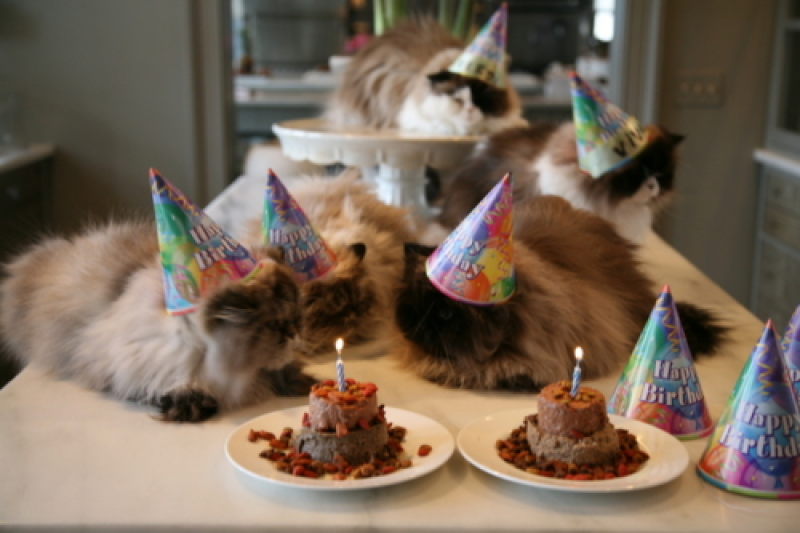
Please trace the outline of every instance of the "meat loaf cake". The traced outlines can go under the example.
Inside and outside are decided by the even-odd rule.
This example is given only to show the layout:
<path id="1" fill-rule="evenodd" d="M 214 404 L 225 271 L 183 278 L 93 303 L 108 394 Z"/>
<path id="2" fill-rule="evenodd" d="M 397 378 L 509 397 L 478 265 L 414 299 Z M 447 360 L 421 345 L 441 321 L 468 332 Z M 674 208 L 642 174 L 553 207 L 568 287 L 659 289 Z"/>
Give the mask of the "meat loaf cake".
<path id="1" fill-rule="evenodd" d="M 368 462 L 383 449 L 388 440 L 388 430 L 382 409 L 377 400 L 377 386 L 371 383 L 359 383 L 351 379 L 346 379 L 346 391 L 339 391 L 336 382 L 329 380 L 313 385 L 309 397 L 309 411 L 303 420 L 303 426 L 295 438 L 293 446 L 298 452 L 307 452 L 315 460 L 331 463 L 338 454 L 349 463 L 355 465 Z"/>
<path id="2" fill-rule="evenodd" d="M 601 465 L 616 461 L 620 454 L 619 438 L 617 432 L 607 419 L 605 398 L 599 391 L 588 387 L 580 387 L 575 397 L 570 396 L 571 382 L 564 380 L 549 385 L 542 390 L 537 401 L 538 413 L 527 417 L 527 439 L 532 452 L 545 459 L 561 461 L 578 465 Z"/>

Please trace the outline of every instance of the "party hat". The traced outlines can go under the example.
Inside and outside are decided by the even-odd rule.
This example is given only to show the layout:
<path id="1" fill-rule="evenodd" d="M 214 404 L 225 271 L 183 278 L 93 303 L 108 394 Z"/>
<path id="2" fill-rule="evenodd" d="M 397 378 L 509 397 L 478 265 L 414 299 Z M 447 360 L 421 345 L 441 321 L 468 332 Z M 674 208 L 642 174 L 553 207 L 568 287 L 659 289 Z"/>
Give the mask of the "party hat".
<path id="1" fill-rule="evenodd" d="M 712 429 L 712 423 L 684 332 L 669 287 L 665 285 L 652 311 L 629 360 L 619 379 L 608 405 L 608 412 L 651 424 L 681 439 L 690 439 L 708 435 Z"/>
<path id="2" fill-rule="evenodd" d="M 585 172 L 596 178 L 624 164 L 644 149 L 648 142 L 647 132 L 641 128 L 637 120 L 624 112 L 606 99 L 602 93 L 587 83 L 573 71 L 571 77 L 573 112 L 579 161 L 579 167 Z"/>
<path id="3" fill-rule="evenodd" d="M 798 305 L 788 324 L 783 338 L 781 343 L 781 347 L 785 357 L 790 380 L 793 386 L 799 402 L 800 402 L 800 305 Z"/>
<path id="4" fill-rule="evenodd" d="M 788 379 L 785 363 L 779 349 L 777 336 L 769 320 L 738 380 L 697 466 L 697 472 L 706 481 L 722 489 L 750 496 L 774 499 L 800 499 L 800 414 L 794 393 Z"/>
<path id="5" fill-rule="evenodd" d="M 217 287 L 246 277 L 254 272 L 258 263 L 241 244 L 237 242 L 155 169 L 150 169 L 150 183 L 156 220 L 162 267 L 166 310 L 170 315 L 181 315 L 195 310 L 201 297 Z"/>
<path id="6" fill-rule="evenodd" d="M 507 82 L 505 66 L 506 31 L 507 25 L 507 6 L 504 2 L 466 48 L 448 69 L 451 72 L 465 76 L 478 79 L 499 88 L 505 87 Z"/>
<path id="7" fill-rule="evenodd" d="M 293 268 L 297 282 L 303 282 L 322 277 L 332 270 L 338 262 L 336 256 L 311 224 L 300 206 L 290 194 L 275 173 L 270 168 L 266 188 L 266 193 L 262 221 L 262 242 L 282 247 L 285 252 L 287 263 Z"/>
<path id="8" fill-rule="evenodd" d="M 515 288 L 515 272 L 513 263 L 512 220 L 513 205 L 511 175 L 507 173 L 503 178 L 426 260 L 426 273 L 433 285 L 444 294 L 453 299 L 472 304 L 489 305 L 503 302 L 511 297 Z"/>

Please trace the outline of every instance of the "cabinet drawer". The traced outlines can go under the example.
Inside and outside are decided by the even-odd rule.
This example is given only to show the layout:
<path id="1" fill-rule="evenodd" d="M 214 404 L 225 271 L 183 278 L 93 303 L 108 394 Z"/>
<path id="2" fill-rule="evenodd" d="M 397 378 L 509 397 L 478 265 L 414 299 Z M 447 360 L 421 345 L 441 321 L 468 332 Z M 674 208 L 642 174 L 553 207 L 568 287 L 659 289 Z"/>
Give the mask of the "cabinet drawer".
<path id="1" fill-rule="evenodd" d="M 766 201 L 768 209 L 777 207 L 790 214 L 800 217 L 800 179 L 791 177 L 774 170 L 769 170 L 768 177 L 766 195 Z"/>
<path id="2" fill-rule="evenodd" d="M 18 208 L 33 201 L 39 201 L 44 194 L 44 187 L 42 178 L 35 168 L 28 167 L 15 170 L 3 175 L 0 179 L 0 213 L 7 214 L 13 212 Z"/>
<path id="3" fill-rule="evenodd" d="M 796 250 L 800 252 L 800 216 L 795 216 L 781 209 L 773 208 L 768 208 L 764 214 L 763 231 L 767 234 Z"/>
<path id="4" fill-rule="evenodd" d="M 800 261 L 768 242 L 762 241 L 760 245 L 761 258 L 757 284 L 758 290 L 755 313 L 762 321 L 772 317 L 778 331 L 782 332 L 793 312 L 800 302 Z"/>

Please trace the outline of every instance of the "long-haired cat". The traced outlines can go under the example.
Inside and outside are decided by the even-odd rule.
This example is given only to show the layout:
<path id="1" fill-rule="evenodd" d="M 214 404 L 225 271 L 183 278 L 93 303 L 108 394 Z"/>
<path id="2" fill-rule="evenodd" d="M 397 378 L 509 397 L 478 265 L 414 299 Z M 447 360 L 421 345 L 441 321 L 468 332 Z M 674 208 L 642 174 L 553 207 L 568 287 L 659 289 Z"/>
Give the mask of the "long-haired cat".
<path id="1" fill-rule="evenodd" d="M 484 134 L 512 126 L 527 124 L 522 117 L 518 94 L 512 87 L 497 88 L 479 80 L 448 72 L 447 69 L 463 51 L 464 44 L 450 34 L 433 19 L 426 17 L 416 17 L 404 20 L 379 37 L 372 40 L 353 57 L 343 74 L 341 82 L 327 104 L 325 115 L 328 120 L 339 126 L 365 126 L 377 128 L 397 128 L 416 132 L 455 135 L 471 135 Z"/>
<path id="2" fill-rule="evenodd" d="M 346 171 L 336 178 L 307 176 L 283 181 L 287 189 L 301 207 L 311 223 L 337 256 L 338 265 L 327 276 L 300 284 L 300 295 L 303 312 L 302 349 L 304 355 L 312 356 L 332 351 L 336 339 L 341 337 L 349 347 L 362 346 L 366 351 L 375 348 L 373 341 L 383 342 L 393 320 L 394 299 L 402 281 L 404 244 L 413 240 L 412 221 L 406 209 L 385 204 L 378 199 L 371 183 L 360 179 L 357 172 Z M 261 217 L 250 221 L 243 243 L 260 243 Z"/>
<path id="3" fill-rule="evenodd" d="M 651 229 L 654 215 L 668 204 L 673 192 L 673 184 L 677 161 L 677 147 L 684 138 L 658 126 L 648 126 L 647 131 L 651 140 L 644 150 L 624 165 L 595 179 L 579 170 L 574 123 L 567 122 L 562 124 L 538 123 L 525 127 L 512 128 L 489 136 L 462 165 L 453 171 L 449 177 L 438 222 L 446 229 L 452 229 L 475 207 L 505 173 L 510 172 L 514 175 L 514 201 L 522 201 L 540 195 L 554 195 L 563 197 L 574 206 L 594 213 L 612 222 L 620 234 L 635 243 L 641 243 Z"/>
<path id="4" fill-rule="evenodd" d="M 585 378 L 594 379 L 618 371 L 629 357 L 657 299 L 653 284 L 640 270 L 632 252 L 632 245 L 617 234 L 609 223 L 590 213 L 573 208 L 563 199 L 550 195 L 515 204 L 513 253 L 516 278 L 516 290 L 509 300 L 501 304 L 481 306 L 458 302 L 444 295 L 431 284 L 425 272 L 425 258 L 432 250 L 409 246 L 404 287 L 397 300 L 395 334 L 392 340 L 392 355 L 422 378 L 447 386 L 476 389 L 536 390 L 544 385 L 569 376 L 574 364 L 574 349 L 580 345 L 586 354 L 582 366 Z M 680 303 L 679 311 L 691 349 L 696 354 L 713 352 L 724 335 L 724 330 L 706 310 Z"/>
<path id="5" fill-rule="evenodd" d="M 199 422 L 221 410 L 257 402 L 274 395 L 305 395 L 314 380 L 302 372 L 302 364 L 294 350 L 301 324 L 298 290 L 279 250 L 271 250 L 260 271 L 250 280 L 231 283 L 204 297 L 197 312 L 174 317 L 166 314 L 156 227 L 153 222 L 128 221 L 95 227 L 72 238 L 48 237 L 6 265 L 5 278 L 0 286 L 0 330 L 7 346 L 22 363 L 34 363 L 58 375 L 120 399 L 156 406 L 164 420 Z"/>

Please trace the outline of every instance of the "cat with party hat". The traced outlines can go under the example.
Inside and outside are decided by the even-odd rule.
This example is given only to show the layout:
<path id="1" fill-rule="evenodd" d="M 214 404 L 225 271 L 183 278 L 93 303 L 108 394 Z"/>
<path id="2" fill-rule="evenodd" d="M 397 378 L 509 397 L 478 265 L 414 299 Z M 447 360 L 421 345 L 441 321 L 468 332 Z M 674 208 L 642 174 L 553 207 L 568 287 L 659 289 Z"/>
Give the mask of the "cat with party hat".
<path id="1" fill-rule="evenodd" d="M 402 289 L 397 298 L 391 352 L 401 365 L 427 380 L 452 387 L 476 389 L 504 389 L 533 391 L 571 374 L 576 346 L 584 348 L 583 373 L 588 380 L 618 372 L 630 354 L 656 300 L 652 281 L 642 272 L 629 242 L 619 236 L 609 222 L 591 213 L 572 207 L 565 199 L 554 196 L 541 196 L 512 202 L 513 178 L 506 174 L 439 247 L 407 246 L 405 274 Z M 688 304 L 677 304 L 683 316 L 693 325 L 691 343 L 699 352 L 710 353 L 720 347 L 725 330 L 708 311 Z"/>
<path id="2" fill-rule="evenodd" d="M 11 354 L 24 364 L 31 363 L 55 374 L 112 397 L 155 407 L 165 421 L 201 422 L 219 411 L 261 401 L 275 395 L 305 395 L 314 380 L 302 372 L 303 364 L 295 350 L 301 325 L 299 291 L 281 250 L 264 248 L 253 256 L 156 171 L 151 171 L 150 181 L 156 220 L 113 222 L 91 228 L 73 237 L 47 237 L 5 265 L 5 278 L 0 286 L 0 331 Z"/>

